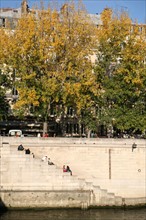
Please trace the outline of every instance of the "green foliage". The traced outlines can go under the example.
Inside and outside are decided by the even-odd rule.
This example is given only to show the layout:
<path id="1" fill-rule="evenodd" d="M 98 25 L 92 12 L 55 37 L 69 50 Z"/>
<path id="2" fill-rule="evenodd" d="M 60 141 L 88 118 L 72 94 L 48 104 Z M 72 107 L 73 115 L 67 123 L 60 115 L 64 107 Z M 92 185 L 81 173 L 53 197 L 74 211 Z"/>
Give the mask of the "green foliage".
<path id="1" fill-rule="evenodd" d="M 8 114 L 9 112 L 9 105 L 6 99 L 4 91 L 0 88 L 0 120 L 7 119 Z"/>
<path id="2" fill-rule="evenodd" d="M 20 19 L 14 33 L 7 36 L 8 45 L 7 52 L 3 58 L 5 63 L 13 69 L 15 70 L 16 76 L 15 86 L 19 93 L 19 98 L 15 105 L 15 114 L 24 115 L 31 113 L 37 116 L 41 115 L 42 118 L 46 121 L 50 114 L 50 109 L 51 105 L 74 106 L 78 118 L 83 108 L 89 110 L 99 93 L 95 76 L 92 72 L 92 68 L 93 68 L 90 57 L 93 53 L 93 48 L 95 48 L 96 38 L 95 40 L 96 28 L 87 15 L 85 11 L 80 8 L 76 8 L 74 3 L 63 4 L 60 13 L 56 10 L 49 8 L 46 10 L 43 9 L 38 12 L 38 16 L 32 13 L 26 15 Z M 64 112 L 64 107 L 61 112 Z M 58 115 L 61 111 L 59 109 Z"/>
<path id="3" fill-rule="evenodd" d="M 94 130 L 100 124 L 113 125 L 120 130 L 131 129 L 138 129 L 142 131 L 146 130 L 146 76 L 144 60 L 146 56 L 146 44 L 144 32 L 139 33 L 139 27 L 136 23 L 134 26 L 126 13 L 122 13 L 116 17 L 110 9 L 104 10 L 101 17 L 103 25 L 97 28 L 93 24 L 85 12 L 80 8 L 76 8 L 73 3 L 68 3 L 63 5 L 59 12 L 50 8 L 46 10 L 43 9 L 39 11 L 37 17 L 35 13 L 29 13 L 20 19 L 14 32 L 9 31 L 0 30 L 0 65 L 5 64 L 5 75 L 1 74 L 0 83 L 5 87 L 12 85 L 19 91 L 19 98 L 15 104 L 15 114 L 22 116 L 32 114 L 47 121 L 51 113 L 51 105 L 55 106 L 56 110 L 56 115 L 61 118 L 65 115 L 65 108 L 71 106 L 75 109 L 76 115 L 80 123 L 84 123 L 88 128 Z M 93 64 L 90 58 L 94 53 L 96 48 L 97 61 L 93 73 Z"/>
<path id="4" fill-rule="evenodd" d="M 113 124 L 114 120 L 114 126 L 121 130 L 127 130 L 131 128 L 134 130 L 138 130 L 144 131 L 146 128 L 146 94 L 145 90 L 146 86 L 146 78 L 145 65 L 144 60 L 146 56 L 146 45 L 145 36 L 141 33 L 139 31 L 138 25 L 133 26 L 130 20 L 126 14 L 122 14 L 118 17 L 113 16 L 108 21 L 108 25 L 105 21 L 107 16 L 107 13 L 105 17 L 103 13 L 103 24 L 107 24 L 102 26 L 99 31 L 98 36 L 98 61 L 95 70 L 97 77 L 97 81 L 101 81 L 103 92 L 101 98 L 102 102 L 102 121 L 104 121 L 108 124 Z M 129 30 L 132 29 L 132 32 Z"/>
<path id="5" fill-rule="evenodd" d="M 2 73 L 1 68 L 0 71 L 0 120 L 5 119 L 6 119 L 8 115 L 9 105 L 6 99 L 5 94 L 6 88 L 8 88 L 9 82 L 9 81 L 6 75 Z"/>

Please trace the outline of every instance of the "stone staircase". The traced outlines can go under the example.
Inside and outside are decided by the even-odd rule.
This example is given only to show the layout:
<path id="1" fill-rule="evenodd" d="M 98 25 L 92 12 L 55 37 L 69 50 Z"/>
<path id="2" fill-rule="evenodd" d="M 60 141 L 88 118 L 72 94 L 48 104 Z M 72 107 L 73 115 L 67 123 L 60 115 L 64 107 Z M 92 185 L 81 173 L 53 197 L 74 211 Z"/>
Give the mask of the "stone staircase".
<path id="1" fill-rule="evenodd" d="M 85 200 L 81 201 L 81 208 L 93 207 L 102 206 L 119 206 L 124 205 L 123 202 L 124 201 L 121 197 L 117 196 L 113 193 L 108 192 L 106 189 L 102 189 L 98 186 L 94 185 L 93 182 L 87 181 L 83 178 L 78 178 L 80 177 L 74 175 L 72 176 L 68 173 L 63 173 L 62 168 L 55 165 L 48 165 L 48 163 L 41 160 L 41 158 L 33 158 L 33 154 L 27 154 L 23 151 L 18 151 L 17 148 L 10 148 L 9 144 L 3 144 L 3 147 L 1 147 L 1 156 L 0 160 L 1 166 L 1 191 L 18 192 L 18 191 L 25 192 L 25 191 L 30 192 L 46 191 L 49 192 L 62 192 L 66 195 L 66 192 L 78 193 L 78 198 L 84 193 L 88 194 Z M 69 206 L 72 206 L 72 204 L 68 199 Z"/>

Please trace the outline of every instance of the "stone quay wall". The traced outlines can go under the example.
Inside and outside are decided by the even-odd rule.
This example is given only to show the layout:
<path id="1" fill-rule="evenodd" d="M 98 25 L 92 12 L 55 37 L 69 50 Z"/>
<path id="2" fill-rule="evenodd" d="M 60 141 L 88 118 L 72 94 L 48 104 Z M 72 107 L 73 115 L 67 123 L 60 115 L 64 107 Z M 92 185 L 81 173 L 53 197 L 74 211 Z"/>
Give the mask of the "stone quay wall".
<path id="1" fill-rule="evenodd" d="M 89 139 L 83 138 L 50 138 L 4 137 L 0 137 L 0 195 L 1 201 L 7 208 L 83 208 L 105 206 L 146 205 L 146 140 L 142 139 L 103 139 L 93 138 Z M 16 149 L 21 143 L 25 149 L 29 148 L 34 153 L 35 157 L 34 159 L 32 154 L 28 155 L 24 152 L 20 152 Z M 42 162 L 41 158 L 46 155 L 56 164 L 50 167 L 46 162 Z M 71 177 L 69 173 L 63 173 L 62 169 L 63 165 L 69 165 L 73 173 Z M 134 143 L 136 144 L 136 148 L 132 149 Z"/>

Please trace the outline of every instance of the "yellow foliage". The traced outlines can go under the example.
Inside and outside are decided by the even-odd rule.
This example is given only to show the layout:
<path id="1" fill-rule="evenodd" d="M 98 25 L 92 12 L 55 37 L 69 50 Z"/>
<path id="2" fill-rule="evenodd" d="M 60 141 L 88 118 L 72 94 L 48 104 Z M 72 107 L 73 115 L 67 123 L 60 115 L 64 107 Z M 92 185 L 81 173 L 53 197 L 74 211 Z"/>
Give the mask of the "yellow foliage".
<path id="1" fill-rule="evenodd" d="M 39 11 L 37 17 L 36 17 L 35 13 L 30 13 L 22 17 L 19 21 L 15 31 L 7 40 L 9 46 L 5 45 L 7 49 L 7 54 L 6 56 L 8 65 L 9 65 L 16 70 L 16 80 L 18 84 L 19 99 L 15 106 L 18 107 L 30 105 L 38 106 L 43 104 L 45 106 L 50 102 L 62 102 L 66 103 L 70 102 L 77 103 L 77 108 L 81 109 L 81 107 L 87 105 L 86 101 L 90 102 L 92 98 L 88 93 L 96 94 L 98 90 L 98 86 L 92 72 L 93 67 L 90 59 L 97 42 L 96 37 L 97 29 L 86 14 L 84 10 L 77 9 L 73 3 L 68 3 L 63 6 L 59 14 L 57 10 L 50 9 Z M 5 44 L 4 37 L 2 43 Z"/>
<path id="2" fill-rule="evenodd" d="M 108 28 L 109 23 L 111 22 L 112 16 L 112 10 L 109 8 L 105 8 L 103 12 L 101 14 L 101 18 L 104 28 Z"/>
<path id="3" fill-rule="evenodd" d="M 27 80 L 34 79 L 36 77 L 36 73 L 34 71 L 33 73 L 25 74 L 22 76 L 23 80 Z"/>

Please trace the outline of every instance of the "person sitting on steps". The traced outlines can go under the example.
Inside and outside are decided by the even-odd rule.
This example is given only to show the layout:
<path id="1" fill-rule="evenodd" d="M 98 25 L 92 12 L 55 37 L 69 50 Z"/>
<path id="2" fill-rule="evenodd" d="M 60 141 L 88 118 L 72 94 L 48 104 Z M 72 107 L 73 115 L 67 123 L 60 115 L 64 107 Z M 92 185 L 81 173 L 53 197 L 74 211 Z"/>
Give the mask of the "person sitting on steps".
<path id="1" fill-rule="evenodd" d="M 53 161 L 52 163 L 49 157 L 48 160 L 48 165 L 54 165 Z"/>
<path id="2" fill-rule="evenodd" d="M 68 165 L 66 169 L 68 173 L 69 171 L 71 176 L 72 174 L 72 172 L 69 166 Z"/>
<path id="3" fill-rule="evenodd" d="M 72 175 L 72 172 L 69 166 L 68 165 L 65 169 L 65 165 L 63 165 L 63 172 L 70 172 L 70 175 Z"/>
<path id="4" fill-rule="evenodd" d="M 24 149 L 23 145 L 22 144 L 18 146 L 18 151 L 23 151 Z"/>
<path id="5" fill-rule="evenodd" d="M 47 162 L 48 160 L 48 156 L 44 156 L 40 159 L 44 162 Z"/>
<path id="6" fill-rule="evenodd" d="M 63 167 L 63 172 L 67 172 L 64 164 Z"/>
<path id="7" fill-rule="evenodd" d="M 25 154 L 30 154 L 30 149 L 29 148 L 25 150 Z"/>

